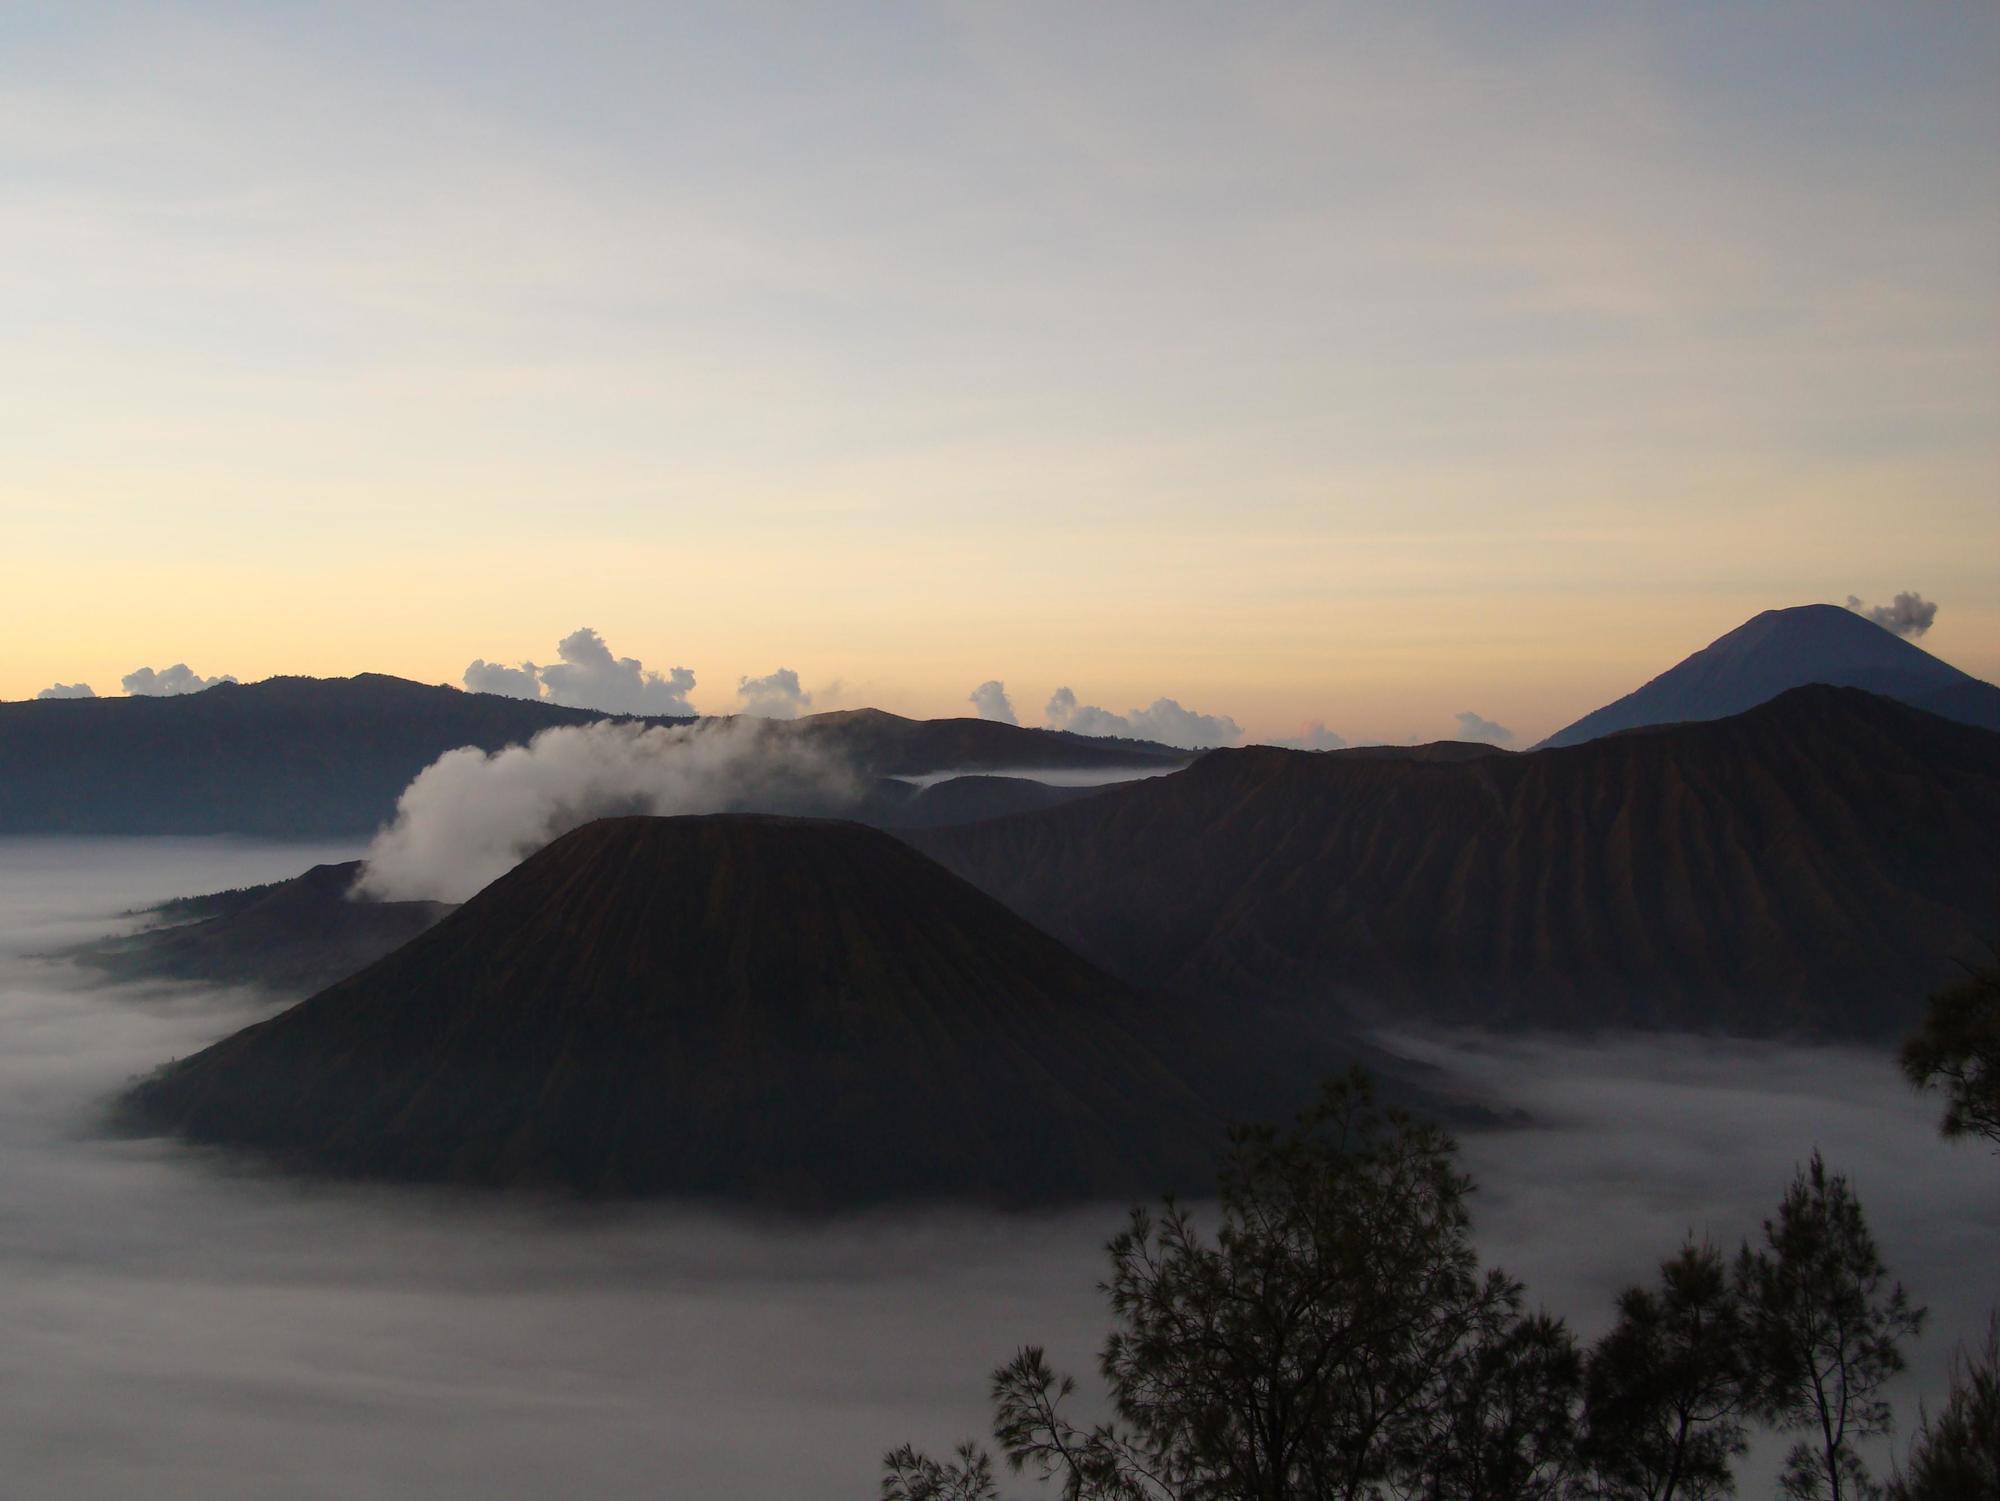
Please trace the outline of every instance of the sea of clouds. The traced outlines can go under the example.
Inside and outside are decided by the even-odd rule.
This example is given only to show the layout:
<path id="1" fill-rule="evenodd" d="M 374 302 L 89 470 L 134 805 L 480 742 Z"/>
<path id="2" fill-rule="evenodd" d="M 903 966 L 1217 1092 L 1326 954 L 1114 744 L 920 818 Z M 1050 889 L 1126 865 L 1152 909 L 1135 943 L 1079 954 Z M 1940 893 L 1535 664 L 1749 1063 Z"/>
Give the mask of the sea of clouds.
<path id="1" fill-rule="evenodd" d="M 112 1140 L 99 1132 L 102 1104 L 126 1079 L 266 1014 L 273 1003 L 248 994 L 183 986 L 108 986 L 47 954 L 117 924 L 120 913 L 163 897 L 279 878 L 355 851 L 208 840 L 0 841 L 0 1328 L 0 1441 L 12 1497 L 476 1497 L 506 1495 L 847 1497 L 872 1495 L 880 1450 L 908 1438 L 934 1447 L 984 1430 L 986 1372 L 1028 1340 L 1089 1381 L 1105 1320 L 1093 1286 L 1122 1205 L 1034 1217 L 922 1212 L 809 1222 L 746 1219 L 680 1210 L 595 1210 L 444 1193 L 295 1184 L 246 1163 L 158 1140 Z M 1816 1145 L 1853 1178 L 1891 1264 L 1935 1319 L 1897 1396 L 1906 1420 L 1919 1393 L 1939 1391 L 1950 1341 L 1999 1300 L 2000 1159 L 1936 1140 L 1930 1104 L 1909 1095 L 1885 1057 L 1861 1052 L 1638 1039 L 1594 1043 L 1453 1036 L 1391 1039 L 1476 1093 L 1529 1113 L 1531 1124 L 1467 1138 L 1481 1250 L 1528 1281 L 1531 1296 L 1593 1334 L 1609 1318 L 1611 1294 L 1695 1231 L 1731 1246 L 1773 1208 L 1795 1164 Z"/>

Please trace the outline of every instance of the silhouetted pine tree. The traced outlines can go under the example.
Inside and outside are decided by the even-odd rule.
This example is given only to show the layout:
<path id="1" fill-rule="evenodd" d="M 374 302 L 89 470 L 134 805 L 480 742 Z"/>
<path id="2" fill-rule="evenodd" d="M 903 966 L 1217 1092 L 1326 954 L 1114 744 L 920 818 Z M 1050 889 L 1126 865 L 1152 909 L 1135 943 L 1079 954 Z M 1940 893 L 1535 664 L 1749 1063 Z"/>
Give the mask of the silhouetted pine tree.
<path id="1" fill-rule="evenodd" d="M 1926 1311 L 1911 1305 L 1901 1284 L 1891 1284 L 1861 1210 L 1844 1176 L 1828 1174 L 1817 1151 L 1806 1169 L 1799 1171 L 1774 1220 L 1765 1221 L 1763 1249 L 1742 1248 L 1737 1265 L 1738 1290 L 1744 1301 L 1757 1409 L 1778 1427 L 1807 1434 L 1790 1451 L 1781 1480 L 1781 1493 L 1797 1501 L 1857 1501 L 1875 1491 L 1855 1441 L 1891 1431 L 1892 1411 L 1880 1394 L 1883 1383 L 1905 1367 L 1900 1342 L 1919 1333 Z"/>
<path id="2" fill-rule="evenodd" d="M 1601 1493 L 1610 1501 L 1704 1501 L 1733 1491 L 1732 1460 L 1746 1451 L 1744 1415 L 1750 1392 L 1743 1311 L 1723 1257 L 1712 1245 L 1690 1243 L 1661 1267 L 1658 1289 L 1631 1287 L 1620 1296 L 1618 1322 L 1590 1352 L 1586 1391 L 1586 1424 L 1581 1449 L 1599 1476 Z"/>

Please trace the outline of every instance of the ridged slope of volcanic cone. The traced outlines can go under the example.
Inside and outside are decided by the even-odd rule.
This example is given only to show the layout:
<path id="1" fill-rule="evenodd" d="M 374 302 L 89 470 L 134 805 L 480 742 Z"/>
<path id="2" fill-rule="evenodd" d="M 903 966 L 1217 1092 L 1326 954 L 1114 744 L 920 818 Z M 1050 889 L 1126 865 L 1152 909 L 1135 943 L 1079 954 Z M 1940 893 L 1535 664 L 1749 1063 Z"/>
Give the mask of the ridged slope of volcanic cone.
<path id="1" fill-rule="evenodd" d="M 918 1195 L 1044 1201 L 1201 1183 L 1219 1140 L 1219 1120 L 1148 1040 L 1158 1021 L 1151 1004 L 896 839 L 854 824 L 729 814 L 722 817 L 604 819 L 562 837 L 391 956 L 288 1010 L 161 1071 L 125 1097 L 131 1118 L 201 1140 L 264 1149 L 296 1165 L 352 1175 L 493 1185 L 546 1185 L 596 1195 L 677 1194 L 821 1208 Z"/>
<path id="2" fill-rule="evenodd" d="M 1986 954 L 2000 919 L 2000 737 L 1849 688 L 1803 687 L 1731 719 L 1627 732 L 1571 747 L 1450 762 L 1266 749 L 1212 751 L 1188 769 L 1051 810 L 907 835 L 913 843 L 1129 983 L 1208 998 L 1347 1006 L 1359 1015 L 1501 1026 L 1660 1027 L 1756 1034 L 1893 1038 L 1914 1022 L 1928 993 Z"/>

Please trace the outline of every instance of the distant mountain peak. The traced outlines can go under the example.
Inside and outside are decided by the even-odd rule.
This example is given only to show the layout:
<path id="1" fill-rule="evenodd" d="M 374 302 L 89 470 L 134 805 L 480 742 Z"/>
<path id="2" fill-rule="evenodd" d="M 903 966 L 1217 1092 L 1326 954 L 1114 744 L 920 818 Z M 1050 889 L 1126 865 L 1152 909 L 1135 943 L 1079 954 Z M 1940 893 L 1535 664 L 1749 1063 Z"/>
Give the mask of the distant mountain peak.
<path id="1" fill-rule="evenodd" d="M 1832 604 L 1810 604 L 1763 611 L 1629 694 L 1581 718 L 1542 742 L 1543 747 L 1565 747 L 1642 726 L 1716 719 L 1742 713 L 1793 688 L 1814 684 L 1859 688 L 1982 728 L 2000 729 L 2000 690 L 1972 677 L 1852 610 Z"/>

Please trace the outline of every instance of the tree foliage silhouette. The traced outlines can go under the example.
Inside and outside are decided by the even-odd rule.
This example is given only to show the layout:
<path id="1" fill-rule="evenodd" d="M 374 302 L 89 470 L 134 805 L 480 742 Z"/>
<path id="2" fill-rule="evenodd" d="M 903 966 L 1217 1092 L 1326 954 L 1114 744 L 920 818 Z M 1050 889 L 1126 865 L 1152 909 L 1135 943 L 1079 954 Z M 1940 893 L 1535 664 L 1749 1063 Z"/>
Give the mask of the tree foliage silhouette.
<path id="1" fill-rule="evenodd" d="M 1593 1349 L 1589 1358 L 1583 1452 L 1596 1471 L 1605 1501 L 1705 1501 L 1733 1490 L 1731 1461 L 1746 1450 L 1744 1413 L 1751 1395 L 1742 1306 L 1723 1256 L 1712 1245 L 1690 1243 L 1662 1265 L 1657 1289 L 1630 1287 L 1618 1299 L 1618 1321 Z"/>
<path id="2" fill-rule="evenodd" d="M 1220 1174 L 1219 1216 L 1212 1240 L 1172 1201 L 1158 1217 L 1138 1209 L 1111 1244 L 1107 1292 L 1116 1323 L 1100 1357 L 1113 1417 L 1085 1428 L 1065 1414 L 1075 1383 L 1051 1370 L 1040 1348 L 1028 1347 L 994 1375 L 995 1438 L 1012 1468 L 1056 1483 L 1067 1501 L 1184 1501 L 1221 1496 L 1252 1501 L 1353 1500 L 1387 1494 L 1534 1499 L 1558 1494 L 1569 1469 L 1582 1362 L 1560 1321 L 1523 1314 L 1521 1284 L 1477 1265 L 1465 1203 L 1471 1182 L 1456 1167 L 1454 1142 L 1440 1129 L 1378 1106 L 1360 1075 L 1334 1086 L 1291 1129 L 1239 1128 Z M 889 1501 L 992 1496 L 989 1458 L 970 1446 L 943 1464 L 904 1448 L 889 1455 L 881 1494 Z"/>
<path id="3" fill-rule="evenodd" d="M 1224 1161 L 1212 1234 L 1170 1199 L 1158 1216 L 1138 1209 L 1110 1244 L 1106 1293 L 1115 1321 L 1099 1356 L 1108 1415 L 1087 1424 L 1071 1416 L 1077 1385 L 1030 1345 L 992 1375 L 993 1435 L 1008 1468 L 1055 1488 L 1066 1501 L 1707 1501 L 1730 1494 L 1753 1420 L 1799 1433 L 1780 1484 L 1791 1501 L 1858 1501 L 1875 1493 L 1856 1445 L 1891 1428 L 1882 1385 L 1904 1366 L 1901 1346 L 1925 1317 L 1889 1280 L 1854 1194 L 1815 1154 L 1791 1184 L 1756 1248 L 1745 1242 L 1733 1266 L 1709 1243 L 1690 1243 L 1661 1264 L 1657 1284 L 1622 1293 L 1616 1322 L 1585 1358 L 1561 1320 L 1525 1310 L 1521 1284 L 1478 1263 L 1465 1202 L 1472 1188 L 1446 1132 L 1378 1105 L 1360 1074 L 1330 1088 L 1290 1129 L 1239 1128 Z M 968 1441 L 942 1462 L 905 1445 L 885 1456 L 882 1501 L 999 1501 L 999 1470 L 991 1453 Z M 1940 1416 L 1922 1474 L 1942 1473 L 1962 1430 L 1992 1411 L 1990 1353 L 1984 1381 Z"/>
<path id="4" fill-rule="evenodd" d="M 1940 1128 L 1947 1137 L 1978 1135 L 2000 1145 L 2000 953 L 1995 964 L 1969 974 L 1966 979 L 1931 996 L 1921 1030 L 1907 1040 L 1900 1055 L 1904 1071 L 1916 1088 L 1943 1090 L 1946 1102 Z"/>
<path id="5" fill-rule="evenodd" d="M 1829 1175 L 1817 1151 L 1789 1188 L 1774 1220 L 1765 1221 L 1763 1248 L 1742 1247 L 1736 1277 L 1744 1300 L 1756 1405 L 1773 1424 L 1806 1434 L 1790 1451 L 1781 1480 L 1781 1493 L 1795 1501 L 1848 1501 L 1874 1493 L 1856 1441 L 1891 1431 L 1892 1413 L 1880 1390 L 1904 1366 L 1901 1341 L 1919 1333 L 1926 1312 L 1912 1305 L 1900 1284 L 1891 1284 L 1857 1200 L 1843 1175 Z"/>
<path id="6" fill-rule="evenodd" d="M 1908 1464 L 1888 1488 L 1892 1501 L 2000 1501 L 2000 1314 L 1990 1315 L 1983 1345 L 1974 1353 L 1961 1348 L 1954 1356 L 1950 1387 L 1944 1406 L 1935 1416 L 1925 1412 L 1912 1439 Z"/>

